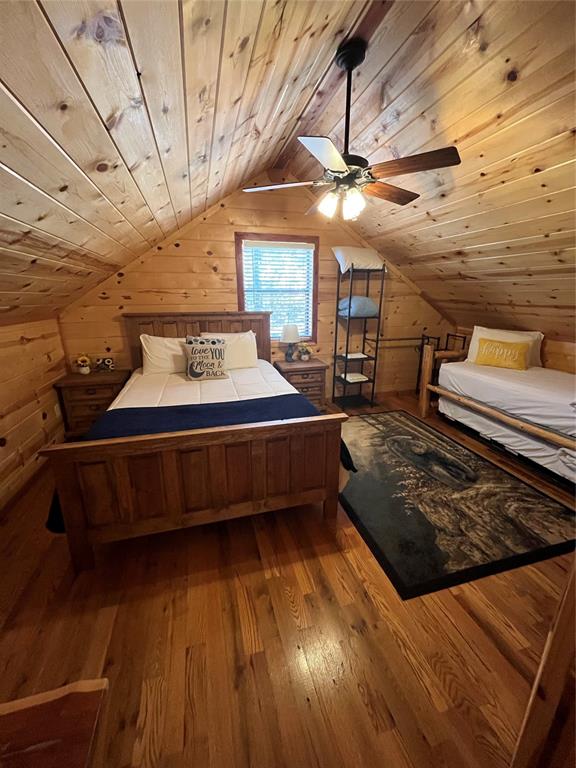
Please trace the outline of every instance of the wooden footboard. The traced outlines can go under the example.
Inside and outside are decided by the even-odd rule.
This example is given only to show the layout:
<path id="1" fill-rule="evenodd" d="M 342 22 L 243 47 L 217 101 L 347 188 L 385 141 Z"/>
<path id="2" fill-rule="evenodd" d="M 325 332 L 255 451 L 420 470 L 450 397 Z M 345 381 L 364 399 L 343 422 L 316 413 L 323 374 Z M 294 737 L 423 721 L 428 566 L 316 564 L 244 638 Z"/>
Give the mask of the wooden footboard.
<path id="1" fill-rule="evenodd" d="M 323 503 L 325 516 L 335 516 L 337 508 L 341 424 L 347 417 L 343 414 L 133 437 L 56 445 L 42 451 L 53 469 L 73 563 L 77 571 L 94 566 L 93 546 L 97 543 L 118 540 L 311 503 Z"/>

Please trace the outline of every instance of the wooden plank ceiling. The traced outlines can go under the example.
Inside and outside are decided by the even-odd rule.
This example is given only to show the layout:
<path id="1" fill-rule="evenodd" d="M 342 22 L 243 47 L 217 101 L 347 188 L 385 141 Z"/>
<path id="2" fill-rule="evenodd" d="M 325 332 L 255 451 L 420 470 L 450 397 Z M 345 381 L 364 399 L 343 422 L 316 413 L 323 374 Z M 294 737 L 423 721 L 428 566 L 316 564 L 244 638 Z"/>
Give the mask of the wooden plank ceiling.
<path id="1" fill-rule="evenodd" d="M 342 73 L 331 65 L 335 48 L 343 37 L 358 31 L 371 40 L 366 61 L 354 74 L 351 150 L 375 162 L 456 143 L 463 163 L 455 168 L 395 178 L 393 182 L 422 196 L 405 208 L 373 200 L 353 227 L 398 266 L 457 324 L 465 326 L 478 322 L 537 328 L 562 339 L 573 334 L 574 296 L 574 3 L 549 0 L 322 0 L 4 0 L 0 5 L 0 323 L 50 316 L 260 172 L 278 165 L 299 178 L 316 178 L 320 170 L 295 140 L 298 134 L 325 134 L 342 146 L 344 97 Z"/>
<path id="2" fill-rule="evenodd" d="M 50 316 L 272 163 L 330 63 L 339 41 L 354 31 L 371 6 L 369 0 L 180 0 L 5 0 L 0 3 L 0 322 L 8 323 Z"/>
<path id="3" fill-rule="evenodd" d="M 479 0 L 471 2 L 395 2 L 372 38 L 366 60 L 354 75 L 351 139 L 351 151 L 377 162 L 456 144 L 463 160 L 459 167 L 393 178 L 392 183 L 419 193 L 422 197 L 404 208 L 373 199 L 354 225 L 355 230 L 399 266 L 453 322 L 466 328 L 476 323 L 540 329 L 553 337 L 573 339 L 575 295 L 575 215 L 574 2 Z M 344 90 L 342 77 L 338 88 L 319 86 L 320 95 L 298 126 L 298 133 L 327 135 L 342 147 Z M 292 137 L 276 162 L 300 179 L 316 178 L 321 168 Z"/>

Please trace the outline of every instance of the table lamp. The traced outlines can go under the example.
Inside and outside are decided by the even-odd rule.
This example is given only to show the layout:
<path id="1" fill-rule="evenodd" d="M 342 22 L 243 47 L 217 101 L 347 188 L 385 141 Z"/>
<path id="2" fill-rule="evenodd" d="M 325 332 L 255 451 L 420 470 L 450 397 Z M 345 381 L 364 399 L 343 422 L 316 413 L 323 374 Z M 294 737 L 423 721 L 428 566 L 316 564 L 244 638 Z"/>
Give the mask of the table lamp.
<path id="1" fill-rule="evenodd" d="M 300 341 L 300 337 L 297 324 L 287 324 L 283 326 L 281 341 L 288 344 L 288 347 L 285 353 L 285 358 L 286 362 L 294 362 L 293 357 L 295 349 L 295 345 Z"/>

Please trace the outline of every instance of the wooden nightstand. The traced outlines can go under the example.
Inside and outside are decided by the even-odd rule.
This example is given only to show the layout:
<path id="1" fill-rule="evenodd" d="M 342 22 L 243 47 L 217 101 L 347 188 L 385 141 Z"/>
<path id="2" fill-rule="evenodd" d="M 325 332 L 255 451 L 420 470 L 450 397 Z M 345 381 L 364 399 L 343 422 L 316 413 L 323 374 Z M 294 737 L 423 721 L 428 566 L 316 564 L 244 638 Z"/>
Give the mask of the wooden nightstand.
<path id="1" fill-rule="evenodd" d="M 314 404 L 317 408 L 323 409 L 325 405 L 325 382 L 326 370 L 329 365 L 317 358 L 312 358 L 306 362 L 298 360 L 290 363 L 283 360 L 274 362 L 274 365 L 284 378 L 288 381 Z"/>
<path id="2" fill-rule="evenodd" d="M 120 391 L 131 374 L 127 369 L 107 372 L 95 372 L 85 375 L 74 373 L 66 375 L 55 384 L 58 393 L 66 430 L 66 438 L 76 438 L 85 434 L 95 421 L 108 407 Z"/>

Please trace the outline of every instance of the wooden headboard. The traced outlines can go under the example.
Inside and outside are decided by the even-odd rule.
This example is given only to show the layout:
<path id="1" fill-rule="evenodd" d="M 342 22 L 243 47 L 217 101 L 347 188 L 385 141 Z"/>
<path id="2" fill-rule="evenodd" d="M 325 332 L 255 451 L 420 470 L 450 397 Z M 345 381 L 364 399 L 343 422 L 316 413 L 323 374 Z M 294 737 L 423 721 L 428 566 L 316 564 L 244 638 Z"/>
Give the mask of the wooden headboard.
<path id="1" fill-rule="evenodd" d="M 139 337 L 142 333 L 164 337 L 183 338 L 189 335 L 198 335 L 202 332 L 213 332 L 232 333 L 253 330 L 256 335 L 258 358 L 271 361 L 270 322 L 270 312 L 212 312 L 210 313 L 176 313 L 124 314 L 131 360 L 133 368 L 142 366 L 142 351 Z"/>

